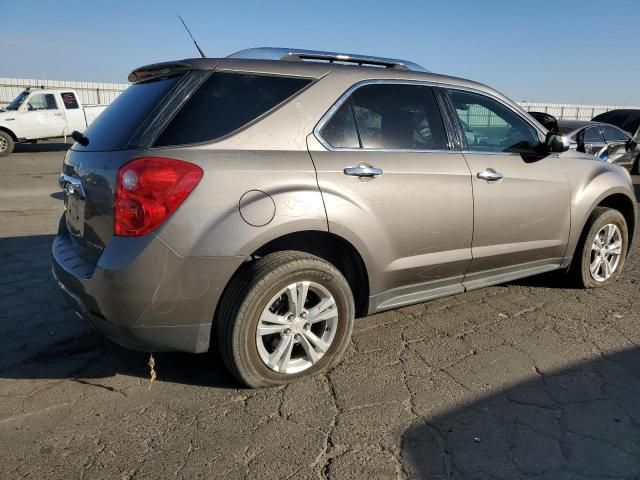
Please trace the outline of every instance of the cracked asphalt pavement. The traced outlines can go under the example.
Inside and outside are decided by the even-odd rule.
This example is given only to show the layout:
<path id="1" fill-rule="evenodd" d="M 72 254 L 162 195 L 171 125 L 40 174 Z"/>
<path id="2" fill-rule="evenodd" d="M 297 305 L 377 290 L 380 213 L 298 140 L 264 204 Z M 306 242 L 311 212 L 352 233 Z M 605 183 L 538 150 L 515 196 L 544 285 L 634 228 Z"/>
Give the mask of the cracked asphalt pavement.
<path id="1" fill-rule="evenodd" d="M 638 235 L 620 281 L 611 288 L 586 291 L 565 288 L 555 277 L 546 275 L 447 298 L 357 320 L 351 348 L 342 363 L 327 375 L 311 378 L 280 388 L 245 390 L 231 379 L 214 355 L 156 354 L 157 381 L 150 385 L 147 354 L 126 351 L 101 337 L 73 315 L 50 275 L 49 250 L 63 206 L 55 183 L 65 151 L 62 145 L 18 146 L 18 153 L 0 160 L 0 478 L 94 479 L 223 478 L 335 479 L 358 478 L 499 479 L 640 479 L 640 239 Z M 640 178 L 636 177 L 636 193 L 640 198 Z"/>

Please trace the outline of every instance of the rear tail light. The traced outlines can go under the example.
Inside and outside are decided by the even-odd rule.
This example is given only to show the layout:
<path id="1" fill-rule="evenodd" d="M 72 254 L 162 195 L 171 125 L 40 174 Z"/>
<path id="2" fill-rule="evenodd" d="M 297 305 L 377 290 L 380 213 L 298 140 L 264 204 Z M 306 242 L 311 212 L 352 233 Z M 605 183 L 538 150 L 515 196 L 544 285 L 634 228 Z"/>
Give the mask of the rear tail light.
<path id="1" fill-rule="evenodd" d="M 183 161 L 174 159 L 154 157 L 145 157 L 132 160 L 121 167 L 118 171 L 114 205 L 114 234 L 120 236 L 142 236 L 152 231 L 162 224 L 180 205 L 188 196 L 199 182 L 203 174 L 202 169 L 196 165 Z"/>

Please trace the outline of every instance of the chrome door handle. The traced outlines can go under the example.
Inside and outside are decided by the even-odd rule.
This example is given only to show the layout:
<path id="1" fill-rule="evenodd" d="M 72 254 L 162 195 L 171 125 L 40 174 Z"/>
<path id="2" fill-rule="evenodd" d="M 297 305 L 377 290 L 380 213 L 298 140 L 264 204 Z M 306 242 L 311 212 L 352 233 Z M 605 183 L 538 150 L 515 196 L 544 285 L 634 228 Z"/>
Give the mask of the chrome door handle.
<path id="1" fill-rule="evenodd" d="M 485 180 L 489 182 L 494 182 L 503 179 L 503 174 L 491 168 L 488 168 L 483 171 L 477 173 L 477 177 L 480 179 Z"/>
<path id="2" fill-rule="evenodd" d="M 343 170 L 345 175 L 361 177 L 375 177 L 379 176 L 383 174 L 383 170 L 380 168 L 364 164 L 360 164 L 355 167 L 347 167 Z"/>

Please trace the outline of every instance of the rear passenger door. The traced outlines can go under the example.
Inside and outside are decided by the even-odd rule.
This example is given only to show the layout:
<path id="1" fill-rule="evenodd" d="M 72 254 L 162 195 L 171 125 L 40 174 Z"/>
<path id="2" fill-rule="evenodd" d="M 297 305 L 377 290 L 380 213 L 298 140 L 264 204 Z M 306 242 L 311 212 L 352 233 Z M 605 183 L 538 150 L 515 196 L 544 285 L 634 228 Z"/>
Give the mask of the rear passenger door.
<path id="1" fill-rule="evenodd" d="M 309 149 L 316 167 L 319 185 L 325 202 L 330 231 L 350 240 L 365 256 L 370 269 L 371 310 L 375 311 L 462 291 L 462 278 L 471 260 L 471 242 L 473 223 L 473 207 L 470 172 L 463 156 L 452 148 L 436 95 L 431 87 L 415 83 L 378 81 L 361 84 L 345 94 L 323 119 L 308 140 Z"/>
<path id="2" fill-rule="evenodd" d="M 464 283 L 466 289 L 475 288 L 557 268 L 562 264 L 568 240 L 570 225 L 570 195 L 569 184 L 561 161 L 556 154 L 533 158 L 522 153 L 532 151 L 541 139 L 536 128 L 521 115 L 502 101 L 479 92 L 449 89 L 449 96 L 466 143 L 463 152 L 472 173 L 474 204 L 474 232 L 472 249 L 473 259 Z"/>

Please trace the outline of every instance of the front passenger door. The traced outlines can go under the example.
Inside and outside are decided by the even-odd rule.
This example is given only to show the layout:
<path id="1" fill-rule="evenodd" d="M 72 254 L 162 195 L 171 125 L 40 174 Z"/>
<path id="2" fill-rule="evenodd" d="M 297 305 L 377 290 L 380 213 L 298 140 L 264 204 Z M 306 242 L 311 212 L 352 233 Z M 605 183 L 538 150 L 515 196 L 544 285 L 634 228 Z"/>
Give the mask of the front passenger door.
<path id="1" fill-rule="evenodd" d="M 25 132 L 25 138 L 30 139 L 38 139 L 59 137 L 63 136 L 66 125 L 66 121 L 63 113 L 58 105 L 54 94 L 46 93 L 33 93 L 24 107 L 25 111 L 21 113 L 18 118 L 22 132 Z"/>
<path id="2" fill-rule="evenodd" d="M 627 167 L 631 166 L 635 160 L 637 153 L 634 149 L 629 151 L 628 143 L 632 138 L 621 130 L 615 127 L 607 125 L 602 125 L 602 132 L 607 146 L 606 153 L 607 159 L 609 162 L 618 164 Z"/>
<path id="3" fill-rule="evenodd" d="M 535 158 L 519 153 L 532 150 L 540 141 L 541 134 L 522 116 L 504 102 L 484 94 L 449 88 L 449 96 L 454 108 L 466 146 L 463 146 L 463 154 L 471 170 L 474 201 L 474 231 L 472 245 L 472 261 L 464 281 L 465 288 L 471 289 L 557 268 L 561 265 L 568 240 L 570 225 L 570 195 L 569 184 L 561 162 L 556 154 Z"/>

